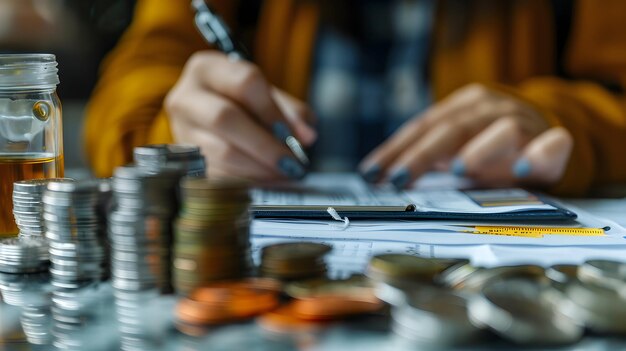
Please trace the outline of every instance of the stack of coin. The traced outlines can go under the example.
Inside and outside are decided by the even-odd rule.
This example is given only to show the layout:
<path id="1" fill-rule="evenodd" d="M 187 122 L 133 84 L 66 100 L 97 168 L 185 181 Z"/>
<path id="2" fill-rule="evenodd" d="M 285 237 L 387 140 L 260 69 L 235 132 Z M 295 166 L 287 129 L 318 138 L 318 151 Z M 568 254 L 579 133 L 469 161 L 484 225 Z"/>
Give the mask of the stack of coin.
<path id="1" fill-rule="evenodd" d="M 107 280 L 110 276 L 110 261 L 111 253 L 110 244 L 108 238 L 108 224 L 107 220 L 109 215 L 112 204 L 112 178 L 102 178 L 98 180 L 98 204 L 96 209 L 97 211 L 99 222 L 98 229 L 99 227 L 98 235 L 104 249 L 105 257 L 103 264 L 106 269 L 104 273 L 104 279 Z"/>
<path id="2" fill-rule="evenodd" d="M 49 265 L 48 256 L 48 246 L 45 239 L 33 237 L 34 238 L 6 238 L 0 241 L 0 272 L 9 273 L 30 273 L 46 271 Z"/>
<path id="3" fill-rule="evenodd" d="M 45 234 L 45 225 L 43 217 L 43 207 L 42 198 L 48 182 L 53 181 L 63 181 L 66 179 L 33 179 L 15 182 L 13 189 L 13 212 L 19 231 L 19 237 L 37 237 L 42 238 Z"/>
<path id="4" fill-rule="evenodd" d="M 125 166 L 116 168 L 112 182 L 114 207 L 108 219 L 109 242 L 111 246 L 111 272 L 115 298 L 116 313 L 121 340 L 121 350 L 150 349 L 149 338 L 145 336 L 144 325 L 137 323 L 144 310 L 144 304 L 162 293 L 169 293 L 171 289 L 171 277 L 170 273 L 172 237 L 171 222 L 175 218 L 178 207 L 176 195 L 178 182 L 183 173 L 179 168 L 166 167 L 155 169 L 148 169 L 136 166 Z"/>
<path id="5" fill-rule="evenodd" d="M 324 277 L 327 271 L 327 267 L 323 257 L 331 251 L 331 247 L 325 244 L 309 242 L 296 242 L 294 243 L 282 243 L 270 245 L 262 248 L 261 255 L 261 259 L 260 272 L 262 276 L 274 278 L 282 280 L 293 280 Z"/>
<path id="6" fill-rule="evenodd" d="M 177 144 L 156 144 L 152 145 L 147 145 L 134 148 L 134 160 L 137 166 L 152 170 L 158 170 L 164 167 L 176 167 L 181 169 L 189 176 L 197 176 L 201 177 L 205 175 L 206 166 L 204 156 L 201 155 L 199 147 L 191 145 Z"/>
<path id="7" fill-rule="evenodd" d="M 94 181 L 66 181 L 49 182 L 43 198 L 46 233 L 50 246 L 49 250 L 51 264 L 52 284 L 58 288 L 71 289 L 102 280 L 105 270 L 105 252 L 99 238 L 99 220 L 96 210 L 96 206 L 98 202 L 98 183 Z"/>
<path id="8" fill-rule="evenodd" d="M 154 172 L 134 166 L 125 166 L 116 168 L 112 182 L 115 206 L 109 217 L 108 226 L 111 249 L 111 270 L 113 286 L 118 290 L 130 293 L 153 289 L 168 290 L 170 285 L 170 247 L 172 242 L 171 223 L 177 212 L 176 189 L 181 173 L 178 169 L 164 169 Z"/>
<path id="9" fill-rule="evenodd" d="M 106 345 L 107 337 L 111 329 L 110 313 L 113 296 L 110 285 L 94 283 L 77 289 L 55 289 L 52 294 L 52 303 L 53 325 L 52 331 L 53 339 L 53 345 L 59 350 L 87 350 L 100 349 L 102 345 Z"/>
<path id="10" fill-rule="evenodd" d="M 29 343 L 37 345 L 46 345 L 51 343 L 52 339 L 51 331 L 52 323 L 52 318 L 50 310 L 51 302 L 50 298 L 52 289 L 51 289 L 49 273 L 22 274 L 10 274 L 0 273 L 0 291 L 4 299 L 7 304 L 20 307 L 21 311 L 20 322 L 25 335 Z"/>
<path id="11" fill-rule="evenodd" d="M 250 201 L 248 184 L 233 180 L 211 180 L 203 178 L 193 178 L 187 177 L 181 183 L 182 205 L 180 215 L 175 224 L 175 237 L 173 271 L 176 291 L 182 293 L 189 292 L 195 287 L 219 280 L 239 278 L 248 275 L 251 267 L 251 258 L 249 236 L 250 217 L 248 209 Z"/>

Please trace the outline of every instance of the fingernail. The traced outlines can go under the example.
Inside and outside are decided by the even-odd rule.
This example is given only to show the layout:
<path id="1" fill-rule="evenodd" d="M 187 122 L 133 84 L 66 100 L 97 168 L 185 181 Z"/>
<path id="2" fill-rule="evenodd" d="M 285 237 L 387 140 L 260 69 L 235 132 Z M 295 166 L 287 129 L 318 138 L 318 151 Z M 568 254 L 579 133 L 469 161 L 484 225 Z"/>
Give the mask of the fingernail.
<path id="1" fill-rule="evenodd" d="M 297 180 L 301 179 L 305 176 L 306 172 L 303 166 L 297 161 L 291 157 L 285 156 L 280 159 L 278 163 L 278 167 L 281 172 L 289 178 Z"/>
<path id="2" fill-rule="evenodd" d="M 531 165 L 527 158 L 519 158 L 513 166 L 513 174 L 518 178 L 525 178 L 530 175 L 531 171 Z"/>
<path id="3" fill-rule="evenodd" d="M 403 189 L 407 186 L 410 180 L 411 176 L 409 170 L 405 167 L 402 168 L 394 172 L 390 177 L 390 181 L 398 190 Z"/>
<path id="4" fill-rule="evenodd" d="M 367 182 L 372 183 L 376 182 L 377 181 L 379 177 L 381 172 L 381 168 L 378 164 L 374 164 L 361 173 L 362 178 Z"/>
<path id="5" fill-rule="evenodd" d="M 459 158 L 455 158 L 451 164 L 451 168 L 450 169 L 453 174 L 457 176 L 464 176 L 466 171 L 465 165 L 463 161 Z"/>
<path id="6" fill-rule="evenodd" d="M 286 140 L 288 137 L 292 135 L 292 133 L 290 129 L 285 123 L 281 122 L 275 122 L 272 126 L 272 130 L 275 137 L 282 141 Z"/>

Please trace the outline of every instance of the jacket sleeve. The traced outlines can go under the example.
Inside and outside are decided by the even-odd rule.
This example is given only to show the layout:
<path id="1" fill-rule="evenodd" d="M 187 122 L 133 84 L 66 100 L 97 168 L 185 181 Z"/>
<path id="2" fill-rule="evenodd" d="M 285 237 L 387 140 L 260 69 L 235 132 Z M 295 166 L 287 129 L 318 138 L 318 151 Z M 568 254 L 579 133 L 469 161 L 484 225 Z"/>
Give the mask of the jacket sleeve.
<path id="1" fill-rule="evenodd" d="M 115 167 L 132 161 L 132 150 L 134 146 L 149 143 L 171 142 L 171 136 L 166 115 L 162 109 L 162 103 L 167 93 L 177 81 L 188 58 L 197 50 L 208 49 L 194 28 L 192 11 L 188 0 L 138 0 L 136 6 L 134 19 L 116 47 L 103 62 L 100 79 L 88 104 L 84 134 L 88 159 L 96 176 L 110 176 Z"/>
<path id="2" fill-rule="evenodd" d="M 623 19 L 623 14 L 626 9 L 623 1 L 615 0 L 605 1 L 601 7 L 594 0 L 581 0 L 577 3 L 568 50 L 566 54 L 566 69 L 574 79 L 568 80 L 553 78 L 534 78 L 523 83 L 518 88 L 518 93 L 540 108 L 553 125 L 563 125 L 573 134 L 575 142 L 574 149 L 563 179 L 550 191 L 558 195 L 584 195 L 593 185 L 626 182 L 626 107 L 623 93 L 616 93 L 614 89 L 609 90 L 606 83 L 624 88 L 626 84 L 626 36 L 626 23 Z"/>

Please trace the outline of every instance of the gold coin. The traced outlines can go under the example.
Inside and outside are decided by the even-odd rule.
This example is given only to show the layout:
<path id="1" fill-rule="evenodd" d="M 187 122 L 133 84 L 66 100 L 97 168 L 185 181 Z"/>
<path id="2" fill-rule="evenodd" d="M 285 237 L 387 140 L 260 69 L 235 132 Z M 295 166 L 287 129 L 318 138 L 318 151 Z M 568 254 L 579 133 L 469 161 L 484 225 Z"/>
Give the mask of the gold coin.
<path id="1" fill-rule="evenodd" d="M 292 259 L 298 259 L 315 258 L 323 256 L 332 250 L 330 246 L 325 244 L 309 242 L 299 242 L 295 243 L 285 243 L 275 244 L 267 246 L 262 249 L 262 257 L 268 257 L 287 260 Z"/>
<path id="2" fill-rule="evenodd" d="M 429 279 L 433 279 L 437 274 L 454 265 L 467 261 L 465 260 L 427 258 L 414 256 L 406 254 L 381 254 L 373 257 L 370 261 L 367 274 L 372 273 L 385 276 L 394 277 L 408 277 Z"/>

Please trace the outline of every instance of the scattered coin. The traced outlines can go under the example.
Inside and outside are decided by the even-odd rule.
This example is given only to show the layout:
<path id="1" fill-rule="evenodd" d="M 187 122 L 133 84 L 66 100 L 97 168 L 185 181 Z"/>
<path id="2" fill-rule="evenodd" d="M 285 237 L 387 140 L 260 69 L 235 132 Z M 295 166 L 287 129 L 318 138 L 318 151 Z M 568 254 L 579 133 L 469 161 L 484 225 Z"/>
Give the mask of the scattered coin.
<path id="1" fill-rule="evenodd" d="M 530 278 L 510 278 L 504 280 L 492 281 L 482 287 L 481 292 L 469 301 L 469 312 L 472 320 L 476 325 L 488 327 L 500 336 L 519 344 L 556 345 L 573 343 L 581 338 L 584 329 L 579 322 L 563 312 L 558 298 L 551 299 L 550 296 L 557 291 L 544 281 Z"/>
<path id="2" fill-rule="evenodd" d="M 366 295 L 361 295 L 339 294 L 333 295 L 325 294 L 308 297 L 297 298 L 291 303 L 294 315 L 300 319 L 309 320 L 336 320 L 355 315 L 379 312 L 385 306 L 383 302 L 370 293 Z"/>
<path id="3" fill-rule="evenodd" d="M 568 305 L 568 314 L 591 330 L 597 333 L 608 334 L 622 334 L 626 333 L 626 323 L 616 322 L 626 320 L 626 300 L 621 291 L 608 286 L 589 282 L 585 283 L 578 280 L 569 282 L 564 289 L 565 302 L 572 302 Z"/>
<path id="4" fill-rule="evenodd" d="M 577 271 L 577 276 L 582 282 L 602 285 L 621 291 L 626 290 L 626 268 L 626 263 L 612 260 L 590 260 L 583 263 Z M 626 291 L 623 293 L 626 297 Z"/>
<path id="5" fill-rule="evenodd" d="M 392 321 L 392 330 L 396 336 L 398 343 L 412 345 L 414 350 L 416 347 L 441 348 L 454 345 L 468 344 L 479 340 L 482 335 L 481 329 L 475 326 L 470 322 L 467 310 L 467 299 L 456 292 L 439 288 L 431 287 L 408 293 L 404 303 L 394 306 L 391 311 Z"/>
<path id="6" fill-rule="evenodd" d="M 469 268 L 465 266 L 458 267 L 458 271 L 454 268 L 445 272 L 445 276 L 438 278 L 442 281 L 448 283 L 445 285 L 455 289 L 470 292 L 478 292 L 486 285 L 493 281 L 516 277 L 542 280 L 547 283 L 545 271 L 542 267 L 533 265 L 517 265 L 515 266 L 505 266 L 490 268 Z"/>
<path id="7" fill-rule="evenodd" d="M 309 334 L 318 332 L 325 329 L 329 325 L 329 321 L 309 320 L 300 319 L 296 315 L 293 305 L 284 305 L 272 311 L 265 313 L 256 319 L 256 323 L 266 332 L 276 335 L 288 335 Z"/>
<path id="8" fill-rule="evenodd" d="M 468 260 L 452 259 L 424 258 L 406 254 L 383 254 L 372 257 L 366 273 L 373 280 L 387 283 L 396 284 L 406 281 L 431 283 L 437 275 L 453 266 L 467 264 Z"/>
<path id="9" fill-rule="evenodd" d="M 225 323 L 250 318 L 276 308 L 279 304 L 278 293 L 274 288 L 262 283 L 241 281 L 228 283 L 224 282 L 214 286 L 209 285 L 197 288 L 191 291 L 186 298 L 180 299 L 176 310 L 178 320 L 190 324 L 214 324 Z"/>
<path id="10" fill-rule="evenodd" d="M 284 280 L 292 280 L 322 277 L 326 276 L 327 268 L 323 257 L 331 251 L 331 247 L 325 244 L 308 242 L 298 242 L 296 243 L 283 243 L 270 245 L 262 248 L 261 257 L 260 274 L 264 276 Z"/>

